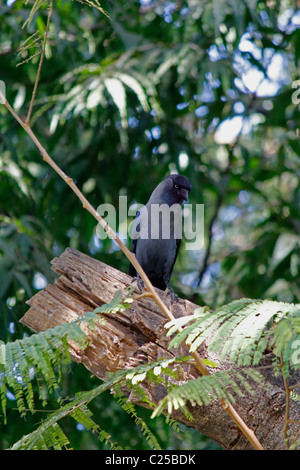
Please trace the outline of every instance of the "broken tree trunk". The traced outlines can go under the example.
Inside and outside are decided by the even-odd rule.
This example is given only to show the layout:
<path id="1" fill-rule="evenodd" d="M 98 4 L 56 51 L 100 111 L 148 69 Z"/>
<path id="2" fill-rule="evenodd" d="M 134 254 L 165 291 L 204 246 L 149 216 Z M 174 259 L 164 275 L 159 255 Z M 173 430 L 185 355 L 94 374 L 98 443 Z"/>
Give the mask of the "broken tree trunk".
<path id="1" fill-rule="evenodd" d="M 185 347 L 176 351 L 168 350 L 168 340 L 164 326 L 167 321 L 164 315 L 154 301 L 148 297 L 133 302 L 132 308 L 121 313 L 101 314 L 106 320 L 92 330 L 88 332 L 91 342 L 85 350 L 76 349 L 76 345 L 70 347 L 72 358 L 81 363 L 96 376 L 100 379 L 104 379 L 107 372 L 128 369 L 139 364 L 186 353 Z M 61 256 L 52 260 L 52 268 L 59 276 L 54 285 L 48 285 L 28 301 L 30 308 L 20 321 L 36 333 L 63 323 L 72 321 L 79 316 L 104 304 L 111 302 L 116 292 L 134 285 L 131 277 L 105 264 L 75 250 L 68 248 Z M 248 425 L 253 430 L 265 449 L 286 449 L 282 430 L 285 423 L 285 394 L 283 385 L 272 377 L 266 369 L 266 378 L 272 385 L 269 389 L 258 388 L 256 395 L 247 395 L 238 399 L 235 408 Z M 251 445 L 224 410 L 217 400 L 210 406 L 196 406 L 189 409 L 193 416 L 193 421 L 188 421 L 187 417 L 177 410 L 171 416 L 213 439 L 226 449 L 252 449 Z M 198 306 L 182 298 L 180 302 L 170 307 L 175 317 L 191 314 Z M 161 386 L 153 387 L 153 384 L 147 391 L 151 400 L 156 403 L 165 395 Z M 200 373 L 191 365 L 185 365 L 182 379 L 187 380 L 197 377 Z M 219 357 L 209 354 L 204 347 L 200 355 L 220 365 Z M 292 403 L 290 411 L 290 419 L 298 420 L 296 406 Z M 158 291 L 166 304 L 170 305 L 170 299 L 164 292 Z M 223 363 L 219 370 L 225 370 L 229 366 Z M 129 399 L 134 402 L 137 398 L 130 395 Z"/>

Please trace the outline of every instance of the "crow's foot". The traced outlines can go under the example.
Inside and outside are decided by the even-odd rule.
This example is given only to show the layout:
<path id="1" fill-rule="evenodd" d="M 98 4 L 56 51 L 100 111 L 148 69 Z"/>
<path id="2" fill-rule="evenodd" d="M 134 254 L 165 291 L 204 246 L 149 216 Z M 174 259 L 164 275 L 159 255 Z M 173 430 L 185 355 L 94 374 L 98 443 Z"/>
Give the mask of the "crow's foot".
<path id="1" fill-rule="evenodd" d="M 140 292 L 143 292 L 144 287 L 145 287 L 144 283 L 139 275 L 137 274 L 138 275 L 134 276 L 131 282 L 137 281 L 138 289 L 139 287 Z"/>
<path id="2" fill-rule="evenodd" d="M 175 294 L 169 285 L 169 284 L 166 280 L 165 282 L 168 290 L 167 295 L 170 295 L 171 297 L 171 304 L 173 304 L 175 302 L 179 302 L 179 298 L 177 294 Z"/>

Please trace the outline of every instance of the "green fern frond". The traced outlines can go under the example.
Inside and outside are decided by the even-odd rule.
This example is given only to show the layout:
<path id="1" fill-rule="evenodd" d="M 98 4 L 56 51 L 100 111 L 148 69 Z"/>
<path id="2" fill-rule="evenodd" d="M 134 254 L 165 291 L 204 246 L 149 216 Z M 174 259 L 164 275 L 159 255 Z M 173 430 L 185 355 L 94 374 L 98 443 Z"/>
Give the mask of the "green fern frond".
<path id="1" fill-rule="evenodd" d="M 42 438 L 44 439 L 47 449 L 60 450 L 67 448 L 70 443 L 67 437 L 60 427 L 57 423 L 54 423 L 53 425 L 46 430 L 43 434 Z"/>
<path id="2" fill-rule="evenodd" d="M 147 397 L 139 387 L 139 384 L 149 379 L 152 382 L 163 385 L 167 388 L 172 387 L 172 383 L 179 379 L 180 371 L 177 366 L 178 362 L 180 364 L 191 358 L 188 357 L 173 357 L 171 358 L 162 358 L 157 361 L 139 365 L 129 370 L 124 370 L 112 373 L 108 373 L 107 377 L 114 380 L 114 384 L 119 384 L 128 385 L 129 389 L 134 389 L 135 393 L 140 393 L 140 399 L 147 402 Z M 149 406 L 153 405 L 152 403 L 148 402 Z"/>
<path id="3" fill-rule="evenodd" d="M 92 417 L 92 413 L 89 409 L 86 404 L 83 404 L 79 407 L 78 407 L 71 411 L 70 416 L 75 419 L 78 423 L 85 427 L 88 430 L 92 430 L 93 432 L 97 432 L 98 430 L 98 425 L 93 421 Z"/>
<path id="4" fill-rule="evenodd" d="M 190 323 L 170 341 L 170 347 L 176 347 L 184 340 L 189 347 L 191 352 L 195 351 L 209 337 L 208 350 L 220 353 L 220 360 L 229 359 L 232 363 L 236 363 L 240 366 L 258 365 L 272 338 L 273 349 L 275 354 L 281 353 L 286 345 L 284 331 L 291 343 L 291 332 L 288 326 L 293 322 L 295 329 L 299 328 L 298 324 L 300 315 L 300 305 L 264 300 L 239 299 L 212 312 L 208 312 L 205 308 L 196 309 L 194 315 L 188 317 L 184 320 L 170 322 L 165 326 L 169 329 L 168 336 L 175 332 L 178 325 Z M 292 335 L 294 340 L 298 338 L 296 329 Z M 282 323 L 283 319 L 288 319 L 288 323 Z"/>
<path id="5" fill-rule="evenodd" d="M 109 446 L 111 450 L 121 450 L 122 448 L 116 443 L 112 441 L 111 436 L 108 432 L 100 428 L 100 426 L 92 419 L 93 415 L 91 411 L 85 403 L 84 403 L 77 407 L 71 411 L 70 415 L 76 422 L 82 426 L 88 431 L 90 431 L 97 435 L 99 440 L 103 442 Z"/>
<path id="6" fill-rule="evenodd" d="M 235 402 L 235 397 L 244 395 L 245 390 L 249 393 L 254 393 L 255 391 L 251 382 L 262 384 L 263 379 L 262 375 L 257 371 L 249 369 L 245 369 L 241 371 L 228 371 L 216 372 L 215 374 L 207 376 L 202 376 L 196 379 L 187 382 L 174 388 L 161 400 L 152 414 L 153 418 L 161 414 L 166 410 L 170 414 L 175 410 L 181 409 L 184 411 L 188 403 L 193 406 L 206 406 L 211 404 L 213 400 L 220 398 L 226 401 Z"/>
<path id="7" fill-rule="evenodd" d="M 181 366 L 187 358 L 172 357 L 141 365 L 129 370 L 124 370 L 108 375 L 105 382 L 93 390 L 81 393 L 42 422 L 38 429 L 15 444 L 13 448 L 27 449 L 44 448 L 67 448 L 71 445 L 58 422 L 68 415 L 114 449 L 120 448 L 118 444 L 113 442 L 109 433 L 94 422 L 88 403 L 105 390 L 113 389 L 121 406 L 134 420 L 152 449 L 160 449 L 159 442 L 143 419 L 139 417 L 133 404 L 127 401 L 123 394 L 124 386 L 153 409 L 155 405 L 150 400 L 146 392 L 145 381 L 165 387 L 167 394 L 154 409 L 152 417 L 181 408 L 188 418 L 192 419 L 188 405 L 209 405 L 216 397 L 232 403 L 245 393 L 253 393 L 257 384 L 263 384 L 263 378 L 259 371 L 248 367 L 233 371 L 219 372 L 183 383 Z M 209 348 L 221 353 L 221 358 L 227 358 L 241 366 L 258 363 L 267 347 L 271 344 L 275 353 L 288 358 L 294 341 L 300 339 L 299 306 L 280 302 L 260 301 L 244 299 L 231 303 L 213 312 L 208 312 L 206 308 L 197 309 L 194 315 L 178 319 L 168 324 L 169 335 L 174 334 L 179 325 L 184 329 L 172 339 L 171 346 L 179 345 L 184 339 L 193 351 L 206 339 L 210 335 Z M 120 291 L 110 304 L 101 307 L 80 317 L 75 321 L 0 347 L 0 393 L 4 415 L 6 408 L 6 387 L 12 390 L 15 395 L 19 412 L 24 415 L 27 409 L 34 411 L 34 397 L 31 383 L 33 376 L 41 378 L 48 391 L 57 391 L 60 383 L 59 371 L 62 363 L 70 362 L 69 341 L 76 342 L 83 350 L 89 343 L 88 335 L 82 331 L 81 325 L 93 329 L 96 322 L 105 320 L 98 313 L 111 314 L 130 307 L 132 301 L 127 293 L 126 299 L 122 301 Z"/>
<path id="8" fill-rule="evenodd" d="M 67 437 L 60 427 L 57 422 L 53 422 L 51 425 L 47 426 L 41 425 L 37 430 L 30 434 L 22 437 L 21 440 L 14 444 L 11 449 L 14 450 L 51 450 L 49 449 L 59 450 L 69 448 L 70 443 Z"/>
<path id="9" fill-rule="evenodd" d="M 117 293 L 111 303 L 104 305 L 92 312 L 88 312 L 72 322 L 63 324 L 17 341 L 0 345 L 0 393 L 2 412 L 6 419 L 6 394 L 8 389 L 14 394 L 19 412 L 23 416 L 28 410 L 34 412 L 34 394 L 31 382 L 34 377 L 38 381 L 40 394 L 39 398 L 45 403 L 49 393 L 58 392 L 60 385 L 62 367 L 72 361 L 69 350 L 69 342 L 75 343 L 83 351 L 88 345 L 90 340 L 87 334 L 82 330 L 81 325 L 92 330 L 97 322 L 105 322 L 104 318 L 97 314 L 102 313 L 114 313 L 130 306 L 130 299 L 121 300 L 121 294 Z"/>
<path id="10" fill-rule="evenodd" d="M 58 422 L 67 416 L 71 415 L 76 421 L 94 432 L 98 432 L 99 439 L 106 437 L 109 442 L 109 434 L 99 428 L 91 419 L 91 413 L 87 406 L 88 403 L 102 393 L 110 389 L 113 384 L 115 379 L 111 378 L 94 389 L 77 394 L 75 398 L 71 400 L 66 404 L 62 406 L 56 411 L 50 414 L 41 424 L 36 430 L 29 434 L 24 436 L 12 446 L 11 450 L 19 450 L 44 449 L 53 448 L 53 444 L 63 447 L 67 445 L 68 437 L 61 436 L 64 437 L 60 440 L 54 436 L 59 436 L 58 428 L 56 426 Z M 118 448 L 118 446 L 112 443 L 113 448 Z"/>
<path id="11" fill-rule="evenodd" d="M 161 447 L 156 437 L 150 429 L 146 422 L 137 414 L 135 405 L 128 401 L 128 397 L 125 396 L 119 389 L 114 396 L 125 412 L 134 419 L 135 424 L 141 429 L 141 431 L 149 445 L 152 450 L 161 450 Z"/>
<path id="12" fill-rule="evenodd" d="M 276 326 L 273 337 L 271 343 L 274 347 L 274 352 L 279 356 L 285 351 L 290 351 L 293 349 L 293 345 L 300 347 L 300 316 L 299 311 L 293 314 L 291 311 L 291 314 L 281 319 Z M 298 365 L 300 361 L 291 361 Z"/>

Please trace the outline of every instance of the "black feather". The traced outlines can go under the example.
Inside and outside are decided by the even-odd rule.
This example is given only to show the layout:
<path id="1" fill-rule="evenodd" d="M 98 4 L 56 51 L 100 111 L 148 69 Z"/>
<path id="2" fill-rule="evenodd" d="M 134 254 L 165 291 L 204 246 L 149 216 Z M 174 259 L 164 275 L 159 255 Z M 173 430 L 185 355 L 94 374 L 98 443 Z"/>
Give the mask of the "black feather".
<path id="1" fill-rule="evenodd" d="M 177 220 L 175 215 L 169 212 L 169 218 L 164 220 L 162 211 L 160 219 L 153 219 L 151 209 L 158 204 L 158 208 L 163 208 L 162 204 L 167 204 L 170 208 L 176 203 L 178 208 L 182 205 L 183 201 L 187 200 L 191 187 L 188 179 L 180 175 L 168 175 L 155 189 L 145 207 L 139 211 L 134 222 L 135 237 L 132 237 L 131 246 L 131 250 L 135 255 L 147 275 L 154 286 L 163 290 L 167 288 L 171 292 L 173 300 L 174 295 L 171 290 L 169 284 L 170 278 L 177 258 L 181 240 L 175 237 Z M 170 223 L 170 237 L 165 237 L 162 235 L 163 229 L 166 225 L 166 221 Z M 129 273 L 133 278 L 137 276 L 136 270 L 130 262 Z M 152 237 L 151 228 L 158 228 L 159 234 L 157 238 Z M 144 236 L 140 236 L 141 233 L 140 228 L 145 229 Z"/>

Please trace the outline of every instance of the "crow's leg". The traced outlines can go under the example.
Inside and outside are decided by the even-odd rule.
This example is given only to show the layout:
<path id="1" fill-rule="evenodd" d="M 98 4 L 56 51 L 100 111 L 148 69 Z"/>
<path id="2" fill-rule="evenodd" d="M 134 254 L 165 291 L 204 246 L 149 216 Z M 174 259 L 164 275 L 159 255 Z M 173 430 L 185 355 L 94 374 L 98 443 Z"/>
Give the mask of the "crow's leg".
<path id="1" fill-rule="evenodd" d="M 179 302 L 179 299 L 177 294 L 175 294 L 169 285 L 169 283 L 165 278 L 164 281 L 166 285 L 168 290 L 167 295 L 171 295 L 171 304 L 173 304 L 175 302 Z"/>
<path id="2" fill-rule="evenodd" d="M 144 283 L 138 273 L 136 273 L 136 276 L 134 276 L 131 282 L 137 281 L 138 289 L 139 287 L 140 293 L 141 291 L 142 293 L 144 286 L 145 288 Z"/>

